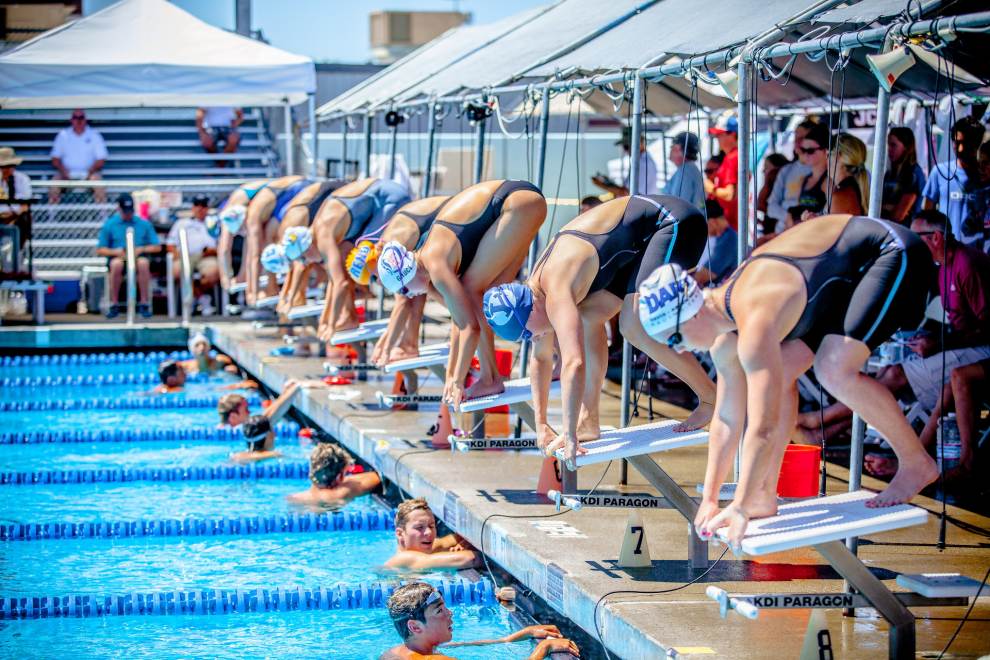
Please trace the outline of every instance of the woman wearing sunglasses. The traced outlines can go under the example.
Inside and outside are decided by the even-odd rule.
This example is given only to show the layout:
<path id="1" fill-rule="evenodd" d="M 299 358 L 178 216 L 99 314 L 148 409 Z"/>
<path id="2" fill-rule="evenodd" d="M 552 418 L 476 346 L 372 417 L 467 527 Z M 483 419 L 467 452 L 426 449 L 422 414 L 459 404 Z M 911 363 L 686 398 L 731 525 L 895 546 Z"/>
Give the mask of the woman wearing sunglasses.
<path id="1" fill-rule="evenodd" d="M 714 406 L 715 386 L 692 355 L 680 355 L 646 335 L 637 319 L 638 285 L 660 266 L 672 262 L 691 269 L 698 263 L 708 239 L 705 216 L 695 205 L 671 195 L 638 195 L 612 200 L 576 217 L 552 238 L 526 284 L 515 282 L 490 289 L 484 296 L 484 315 L 498 336 L 513 342 L 533 338 L 532 387 L 539 445 L 550 455 L 563 446 L 567 460 L 582 452 L 577 443 L 600 437 L 599 400 L 607 365 L 608 348 L 604 325 L 619 311 L 622 336 L 690 385 L 699 397 L 699 406 L 678 430 L 694 430 L 708 423 Z M 559 437 L 545 422 L 554 355 L 560 353 L 563 428 Z"/>
<path id="2" fill-rule="evenodd" d="M 900 328 L 915 327 L 923 315 L 934 266 L 926 245 L 907 228 L 865 216 L 829 215 L 800 224 L 757 249 L 722 286 L 701 291 L 690 276 L 674 265 L 663 266 L 640 287 L 640 317 L 648 334 L 676 350 L 710 350 L 718 373 L 716 406 L 709 437 L 709 453 L 703 500 L 694 524 L 704 538 L 727 525 L 730 544 L 738 548 L 750 518 L 771 516 L 777 513 L 776 485 L 784 450 L 797 415 L 796 379 L 813 364 L 820 383 L 840 401 L 856 411 L 890 443 L 899 457 L 901 469 L 885 491 L 866 503 L 870 507 L 885 507 L 907 502 L 939 475 L 889 389 L 859 371 L 873 350 Z M 718 491 L 730 468 L 741 434 L 744 441 L 740 477 L 734 502 L 719 512 Z"/>

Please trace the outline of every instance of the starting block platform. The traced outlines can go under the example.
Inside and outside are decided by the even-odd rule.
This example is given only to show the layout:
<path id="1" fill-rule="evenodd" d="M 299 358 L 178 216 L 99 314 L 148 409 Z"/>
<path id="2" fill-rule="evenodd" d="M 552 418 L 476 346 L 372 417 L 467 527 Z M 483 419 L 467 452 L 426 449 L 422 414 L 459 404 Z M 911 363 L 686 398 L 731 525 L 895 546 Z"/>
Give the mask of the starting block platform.
<path id="1" fill-rule="evenodd" d="M 353 343 L 377 339 L 383 335 L 388 327 L 389 319 L 386 318 L 362 323 L 359 327 L 349 330 L 336 333 L 331 337 L 331 343 L 335 345 Z"/>
<path id="2" fill-rule="evenodd" d="M 536 430 L 535 412 L 530 404 L 532 400 L 531 382 L 528 377 L 504 381 L 505 389 L 502 393 L 479 397 L 460 402 L 456 412 L 468 412 L 479 414 L 486 410 L 497 406 L 508 405 L 511 412 L 517 415 L 532 429 Z M 550 391 L 550 396 L 556 398 L 560 397 L 560 386 L 559 381 L 552 381 Z"/>
<path id="3" fill-rule="evenodd" d="M 384 370 L 385 374 L 391 374 L 423 368 L 445 367 L 449 353 L 449 343 L 429 345 L 420 347 L 420 355 L 416 357 L 391 362 L 385 365 Z"/>
<path id="4" fill-rule="evenodd" d="M 228 290 L 228 293 L 235 294 L 243 292 L 247 290 L 247 282 L 237 282 L 232 284 Z M 263 288 L 267 286 L 268 282 L 268 275 L 261 275 L 258 280 L 258 289 Z"/>
<path id="5" fill-rule="evenodd" d="M 325 304 L 321 302 L 294 307 L 289 310 L 287 317 L 292 320 L 296 320 L 306 318 L 318 317 L 322 314 Z"/>
<path id="6" fill-rule="evenodd" d="M 258 299 L 254 307 L 259 308 L 265 309 L 269 308 L 273 308 L 277 306 L 279 299 L 278 294 L 273 296 L 269 296 Z"/>

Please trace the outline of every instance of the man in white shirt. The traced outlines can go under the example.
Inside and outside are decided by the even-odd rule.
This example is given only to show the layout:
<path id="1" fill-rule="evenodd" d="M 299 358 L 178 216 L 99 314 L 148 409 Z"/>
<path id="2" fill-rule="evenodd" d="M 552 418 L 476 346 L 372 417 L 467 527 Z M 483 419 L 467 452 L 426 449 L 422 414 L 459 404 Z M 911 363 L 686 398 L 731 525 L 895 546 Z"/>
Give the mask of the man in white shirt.
<path id="1" fill-rule="evenodd" d="M 70 126 L 58 132 L 51 153 L 52 162 L 61 180 L 100 180 L 102 169 L 108 156 L 108 152 L 102 136 L 99 132 L 88 125 L 85 110 L 75 109 L 72 113 Z M 106 190 L 100 186 L 93 189 L 93 198 L 96 203 L 106 203 Z M 57 203 L 60 197 L 60 188 L 49 188 L 49 198 L 51 203 Z"/>
<path id="2" fill-rule="evenodd" d="M 622 146 L 624 154 L 621 160 L 621 185 L 617 184 L 612 179 L 599 175 L 592 177 L 592 182 L 598 187 L 611 193 L 616 197 L 624 196 L 629 194 L 631 140 L 632 134 L 631 127 L 623 127 L 621 139 L 614 144 Z M 647 151 L 645 136 L 640 139 L 639 153 L 638 194 L 657 194 L 657 166 Z"/>
<path id="3" fill-rule="evenodd" d="M 235 153 L 239 145 L 240 135 L 237 129 L 243 121 L 243 111 L 239 108 L 220 106 L 218 107 L 198 108 L 196 114 L 196 126 L 202 146 L 209 153 L 217 153 L 219 149 L 219 143 L 224 142 L 223 153 Z M 216 166 L 225 167 L 228 161 L 217 161 Z"/>
<path id="4" fill-rule="evenodd" d="M 180 281 L 182 272 L 179 248 L 180 243 L 179 236 L 181 230 L 185 229 L 187 237 L 192 270 L 199 272 L 197 306 L 203 315 L 211 315 L 214 309 L 208 292 L 219 282 L 219 263 L 216 256 L 217 241 L 211 236 L 204 222 L 209 213 L 209 199 L 204 195 L 197 195 L 193 200 L 191 217 L 180 218 L 171 227 L 166 240 L 167 249 L 174 255 L 173 277 Z"/>

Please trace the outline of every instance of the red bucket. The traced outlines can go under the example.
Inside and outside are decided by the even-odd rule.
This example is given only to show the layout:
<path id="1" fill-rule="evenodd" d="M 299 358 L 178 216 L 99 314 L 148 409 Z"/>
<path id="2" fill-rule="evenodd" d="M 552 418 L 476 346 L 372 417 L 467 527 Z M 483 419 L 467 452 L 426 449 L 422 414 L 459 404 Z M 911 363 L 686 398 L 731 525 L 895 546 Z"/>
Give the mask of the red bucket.
<path id="1" fill-rule="evenodd" d="M 819 493 L 821 454 L 821 448 L 817 446 L 789 444 L 786 448 L 781 466 L 777 490 L 779 496 L 789 498 L 816 497 Z"/>

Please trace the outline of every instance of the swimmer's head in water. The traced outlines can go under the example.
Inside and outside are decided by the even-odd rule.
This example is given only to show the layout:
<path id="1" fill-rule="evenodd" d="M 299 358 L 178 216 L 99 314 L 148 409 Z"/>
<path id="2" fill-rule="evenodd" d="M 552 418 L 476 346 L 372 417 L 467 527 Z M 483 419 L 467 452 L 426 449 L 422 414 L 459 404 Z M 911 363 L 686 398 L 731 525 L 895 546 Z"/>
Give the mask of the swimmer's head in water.
<path id="1" fill-rule="evenodd" d="M 349 253 L 346 258 L 345 265 L 347 272 L 354 281 L 365 286 L 370 283 L 371 275 L 376 271 L 378 264 L 378 251 L 376 246 L 372 241 L 362 240 Z"/>
<path id="2" fill-rule="evenodd" d="M 290 263 L 284 252 L 283 247 L 279 244 L 269 244 L 263 250 L 261 256 L 261 265 L 267 271 L 276 275 L 289 273 Z"/>
<path id="3" fill-rule="evenodd" d="M 273 434 L 270 419 L 264 415 L 254 415 L 246 420 L 241 427 L 242 433 L 247 445 L 247 450 L 253 452 L 265 450 L 269 436 Z"/>
<path id="4" fill-rule="evenodd" d="M 639 287 L 639 317 L 646 333 L 656 341 L 664 342 L 675 349 L 682 343 L 680 326 L 695 316 L 702 307 L 704 302 L 703 294 L 694 279 L 677 264 L 665 264 L 648 277 Z"/>
<path id="5" fill-rule="evenodd" d="M 417 262 L 414 254 L 398 242 L 390 241 L 384 246 L 378 259 L 377 270 L 379 278 L 384 288 L 391 293 L 405 295 L 404 290 L 415 278 L 417 271 Z"/>
<path id="6" fill-rule="evenodd" d="M 350 457 L 339 445 L 328 442 L 319 442 L 314 448 L 311 455 L 309 477 L 311 482 L 319 488 L 325 488 L 333 486 L 337 479 L 341 477 L 352 462 Z"/>
<path id="7" fill-rule="evenodd" d="M 186 374 L 184 369 L 178 361 L 172 360 L 167 360 L 159 364 L 158 372 L 161 384 L 170 387 L 181 387 L 184 383 L 186 379 Z"/>
<path id="8" fill-rule="evenodd" d="M 416 498 L 401 502 L 397 508 L 395 518 L 395 526 L 397 542 L 400 549 L 417 551 L 427 553 L 432 552 L 433 543 L 437 537 L 436 519 L 426 500 L 422 498 Z"/>
<path id="9" fill-rule="evenodd" d="M 497 336 L 509 341 L 523 341 L 531 338 L 533 334 L 526 326 L 533 308 L 533 297 L 531 289 L 524 284 L 517 282 L 511 282 L 488 289 L 485 293 L 483 299 L 483 314 Z"/>
<path id="10" fill-rule="evenodd" d="M 211 347 L 211 343 L 204 333 L 200 332 L 192 336 L 188 342 L 188 348 L 190 353 L 195 357 L 206 354 L 208 353 Z"/>
<path id="11" fill-rule="evenodd" d="M 236 234 L 241 228 L 246 217 L 247 207 L 243 205 L 232 205 L 224 208 L 219 217 L 220 221 L 230 234 Z"/>
<path id="12" fill-rule="evenodd" d="M 236 426 L 241 424 L 249 417 L 249 410 L 247 400 L 243 395 L 235 393 L 230 393 L 221 397 L 218 403 L 217 410 L 220 417 L 221 424 Z"/>
<path id="13" fill-rule="evenodd" d="M 305 254 L 312 244 L 313 240 L 312 232 L 306 227 L 291 227 L 285 231 L 281 243 L 285 256 L 291 260 L 304 260 Z"/>
<path id="14" fill-rule="evenodd" d="M 213 238 L 219 238 L 222 227 L 219 215 L 215 213 L 210 213 L 203 221 L 209 235 Z"/>
<path id="15" fill-rule="evenodd" d="M 451 614 L 438 590 L 431 585 L 423 582 L 411 582 L 396 589 L 386 602 L 389 614 L 400 637 L 405 641 L 415 638 L 419 641 L 434 645 L 448 642 L 452 637 L 452 623 Z"/>

